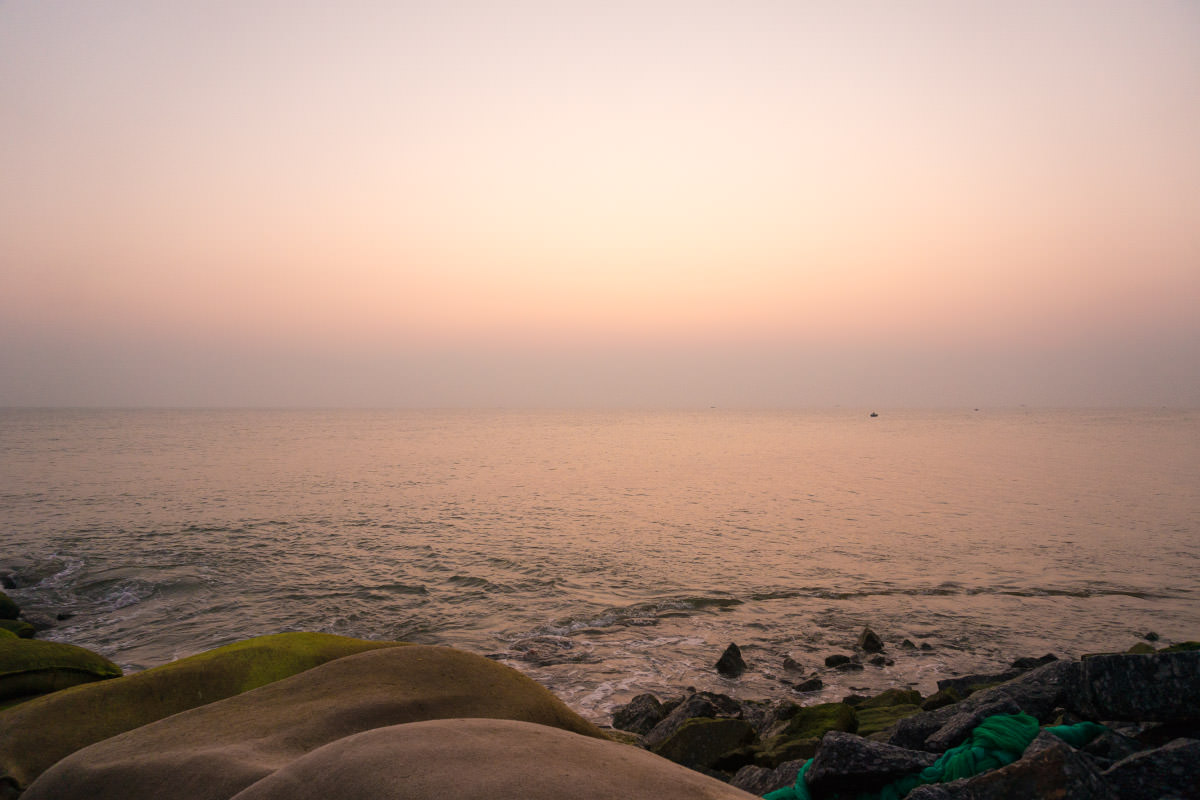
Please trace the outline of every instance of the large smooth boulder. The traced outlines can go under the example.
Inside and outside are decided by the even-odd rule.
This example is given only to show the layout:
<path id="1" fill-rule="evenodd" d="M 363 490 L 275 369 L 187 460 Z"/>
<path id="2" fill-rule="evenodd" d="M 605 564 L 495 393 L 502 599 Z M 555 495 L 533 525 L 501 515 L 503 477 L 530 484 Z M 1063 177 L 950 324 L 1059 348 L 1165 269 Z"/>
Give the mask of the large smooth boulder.
<path id="1" fill-rule="evenodd" d="M 211 650 L 139 673 L 67 689 L 35 699 L 0 713 L 0 779 L 22 788 L 57 761 L 81 748 L 168 716 L 253 689 L 333 660 L 360 652 L 399 645 L 394 642 L 377 642 L 319 633 L 284 633 L 258 637 Z"/>
<path id="2" fill-rule="evenodd" d="M 78 684 L 120 677 L 122 673 L 119 667 L 99 654 L 78 646 L 62 643 L 12 637 L 0 638 L 0 701 L 61 690 Z"/>
<path id="3" fill-rule="evenodd" d="M 152 800 L 169 796 L 173 800 L 225 800 L 300 758 L 342 738 L 373 729 L 433 719 L 472 718 L 508 719 L 536 723 L 607 741 L 600 730 L 573 712 L 542 686 L 513 669 L 477 655 L 443 647 L 413 645 L 373 650 L 344 657 L 247 692 L 173 715 L 82 749 L 56 763 L 31 784 L 22 800 Z M 460 758 L 448 751 L 440 757 L 455 767 L 438 773 L 446 782 L 443 792 L 453 785 L 452 774 L 467 782 L 499 768 L 486 759 Z M 542 759 L 525 767 L 530 776 L 553 767 L 552 760 Z M 411 764 L 438 760 L 429 752 Z M 340 796 L 374 796 L 369 792 L 359 795 L 343 792 Z M 389 758 L 404 758 L 395 751 Z"/>
<path id="4" fill-rule="evenodd" d="M 627 800 L 644 797 L 659 800 L 750 800 L 753 795 L 639 749 L 526 722 L 482 719 L 450 719 L 410 723 L 372 730 L 328 744 L 288 764 L 234 796 L 235 800 L 330 800 L 336 798 L 371 798 L 375 800 L 556 800 Z M 192 800 L 192 795 L 172 793 L 173 800 Z"/>

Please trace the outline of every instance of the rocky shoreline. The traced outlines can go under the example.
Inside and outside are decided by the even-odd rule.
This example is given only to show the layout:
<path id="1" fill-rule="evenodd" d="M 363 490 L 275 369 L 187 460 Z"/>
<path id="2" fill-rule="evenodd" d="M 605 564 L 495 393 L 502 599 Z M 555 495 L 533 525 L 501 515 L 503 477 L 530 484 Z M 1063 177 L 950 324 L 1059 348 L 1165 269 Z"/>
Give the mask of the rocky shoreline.
<path id="1" fill-rule="evenodd" d="M 110 661 L 81 647 L 38 640 L 14 603 L 0 591 L 0 799 L 171 798 L 185 800 L 295 800 L 361 797 L 630 798 L 743 798 L 771 793 L 781 800 L 860 795 L 939 800 L 1010 798 L 1200 798 L 1200 643 L 1138 643 L 1128 652 L 1059 660 L 1052 655 L 1018 659 L 1003 673 L 945 679 L 928 698 L 907 687 L 830 702 L 805 701 L 821 684 L 819 673 L 792 684 L 787 698 L 747 699 L 696 690 L 668 700 L 642 694 L 613 712 L 612 728 L 602 729 L 585 720 L 531 678 L 487 658 L 449 648 L 362 640 L 317 633 L 285 633 L 253 638 L 125 677 Z M 1026 726 L 1029 737 L 1011 755 L 957 780 L 916 785 L 952 753 L 971 751 L 982 722 L 1008 718 Z M 846 654 L 831 654 L 825 669 L 842 672 L 889 660 L 886 641 L 866 629 Z M 747 668 L 736 645 L 729 646 L 712 669 L 733 680 Z M 1066 730 L 1086 730 L 1087 738 L 1071 737 Z"/>
<path id="2" fill-rule="evenodd" d="M 1026 714 L 1045 727 L 1099 722 L 1089 729 L 1093 735 L 1077 747 L 1044 733 L 1014 763 L 969 779 L 915 788 L 905 796 L 918 800 L 984 800 L 1019 797 L 1156 799 L 1200 797 L 1200 643 L 1193 641 L 1158 647 L 1144 640 L 1121 654 L 1095 654 L 1076 660 L 1060 660 L 1051 654 L 1017 659 L 1002 673 L 941 679 L 936 693 L 924 698 L 914 689 L 890 689 L 870 697 L 851 695 L 836 703 L 805 704 L 800 695 L 780 700 L 744 700 L 710 692 L 693 692 L 665 701 L 644 693 L 613 712 L 613 727 L 634 744 L 759 796 L 791 786 L 808 760 L 813 763 L 804 779 L 807 793 L 788 796 L 820 798 L 845 793 L 878 792 L 903 775 L 921 772 L 947 751 L 961 744 L 982 721 L 992 716 Z M 883 641 L 869 628 L 860 635 L 853 656 L 832 655 L 825 660 L 830 670 L 885 657 Z M 736 676 L 745 668 L 736 645 L 730 645 L 713 667 L 725 676 Z M 821 688 L 816 674 L 797 687 Z"/>

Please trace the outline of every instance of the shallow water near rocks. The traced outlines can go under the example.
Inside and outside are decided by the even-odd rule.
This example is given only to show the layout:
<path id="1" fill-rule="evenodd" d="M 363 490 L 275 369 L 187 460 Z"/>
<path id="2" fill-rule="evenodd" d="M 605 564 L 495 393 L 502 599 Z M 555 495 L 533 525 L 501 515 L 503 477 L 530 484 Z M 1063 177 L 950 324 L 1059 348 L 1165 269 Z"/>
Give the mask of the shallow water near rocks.
<path id="1" fill-rule="evenodd" d="M 928 694 L 940 677 L 1002 668 L 1015 657 L 1125 649 L 1152 630 L 1166 643 L 1200 636 L 1200 412 L 1184 410 L 1090 410 L 870 411 L 754 412 L 638 412 L 267 410 L 0 410 L 0 509 L 4 523 L 0 569 L 27 615 L 55 624 L 40 636 L 85 645 L 135 671 L 256 634 L 298 629 L 456 646 L 495 657 L 542 681 L 586 717 L 606 723 L 613 706 L 644 690 L 672 696 L 691 686 L 749 698 L 785 696 L 787 684 L 818 672 L 826 688 L 797 699 L 822 700 L 910 684 Z M 891 665 L 844 673 L 823 668 L 826 654 L 851 651 L 864 624 L 881 634 Z M 730 641 L 739 644 L 750 669 L 736 680 L 719 677 L 713 665 Z M 782 668 L 789 656 L 805 668 L 797 673 Z M 931 650 L 900 649 L 906 638 Z"/>

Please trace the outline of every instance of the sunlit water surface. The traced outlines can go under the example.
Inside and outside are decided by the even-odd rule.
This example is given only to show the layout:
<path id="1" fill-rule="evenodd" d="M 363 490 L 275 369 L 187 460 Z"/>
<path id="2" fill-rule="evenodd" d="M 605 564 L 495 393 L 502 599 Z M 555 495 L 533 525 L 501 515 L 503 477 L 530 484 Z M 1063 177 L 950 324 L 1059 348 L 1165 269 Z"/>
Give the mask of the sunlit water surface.
<path id="1" fill-rule="evenodd" d="M 0 569 L 16 587 L 7 591 L 33 616 L 71 615 L 42 637 L 93 647 L 128 669 L 140 669 L 256 634 L 300 630 L 451 645 L 498 658 L 546 684 L 584 715 L 604 723 L 613 706 L 644 690 L 670 695 L 692 685 L 754 698 L 786 695 L 785 655 L 822 674 L 827 687 L 809 700 L 909 684 L 929 693 L 940 676 L 1001 668 L 1015 657 L 1126 648 L 1150 630 L 1166 641 L 1200 638 L 1200 417 L 1197 411 L 910 411 L 736 412 L 716 409 L 696 412 L 0 410 Z M 881 633 L 894 664 L 853 673 L 825 672 L 824 655 L 848 651 L 864 624 Z M 719 677 L 712 665 L 729 642 L 738 642 L 751 669 L 736 681 Z M 932 651 L 901 650 L 904 638 L 931 645 Z"/>

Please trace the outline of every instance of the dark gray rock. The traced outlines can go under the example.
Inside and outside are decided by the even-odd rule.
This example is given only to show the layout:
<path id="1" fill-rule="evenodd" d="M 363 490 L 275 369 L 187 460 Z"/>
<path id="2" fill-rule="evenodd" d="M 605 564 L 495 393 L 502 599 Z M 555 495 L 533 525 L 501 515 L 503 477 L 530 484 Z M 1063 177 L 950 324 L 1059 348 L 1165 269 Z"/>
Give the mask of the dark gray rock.
<path id="1" fill-rule="evenodd" d="M 1146 749 L 1144 744 L 1115 730 L 1109 729 L 1082 747 L 1081 751 L 1092 757 L 1101 768 L 1105 768 L 1122 759 Z"/>
<path id="2" fill-rule="evenodd" d="M 1050 721 L 1054 711 L 1061 703 L 1067 691 L 1078 679 L 1079 662 L 1056 661 L 1023 674 L 1019 677 L 1001 685 L 978 691 L 958 703 L 931 711 L 926 711 L 900 720 L 893 729 L 889 743 L 911 749 L 936 749 L 925 741 L 949 723 L 952 717 L 962 714 L 975 714 L 979 709 L 988 707 L 1020 710 L 1037 718 L 1044 723 Z M 943 741 L 953 738 L 951 730 L 939 738 L 937 746 Z"/>
<path id="3" fill-rule="evenodd" d="M 928 642 L 924 642 L 919 645 L 919 650 L 928 652 L 934 649 Z"/>
<path id="4" fill-rule="evenodd" d="M 1080 662 L 1080 678 L 1066 697 L 1067 707 L 1088 719 L 1169 722 L 1200 719 L 1200 651 L 1147 654 L 1100 655 L 1089 657 Z"/>
<path id="5" fill-rule="evenodd" d="M 693 718 L 685 722 L 668 737 L 652 749 L 656 754 L 675 762 L 693 768 L 711 768 L 722 756 L 751 742 L 755 737 L 755 732 L 750 723 L 743 719 L 721 718 Z"/>
<path id="6" fill-rule="evenodd" d="M 1165 797 L 1194 798 L 1200 797 L 1200 739 L 1177 739 L 1162 747 L 1133 754 L 1122 759 L 1101 774 L 1114 789 L 1122 800 L 1158 800 Z"/>
<path id="7" fill-rule="evenodd" d="M 940 690 L 926 698 L 920 703 L 922 711 L 932 711 L 959 702 L 962 698 L 959 693 L 951 689 L 952 690 Z"/>
<path id="8" fill-rule="evenodd" d="M 901 649 L 908 650 L 913 650 L 917 649 L 917 645 L 909 639 L 905 638 L 900 645 Z"/>
<path id="9" fill-rule="evenodd" d="M 906 800 L 1004 800 L 1046 798 L 1057 800 L 1117 800 L 1117 795 L 1086 758 L 1060 740 L 1037 749 L 1031 747 L 1027 754 L 1013 764 L 967 779 L 944 784 L 918 787 L 906 796 Z"/>
<path id="10" fill-rule="evenodd" d="M 1020 712 L 1021 708 L 1009 698 L 1002 698 L 993 703 L 977 707 L 961 709 L 947 720 L 944 725 L 926 738 L 922 748 L 935 752 L 942 752 L 963 742 L 975 727 L 987 717 L 997 714 L 1011 714 Z"/>
<path id="11" fill-rule="evenodd" d="M 895 663 L 881 654 L 877 654 L 868 659 L 868 663 L 873 666 L 889 666 Z"/>
<path id="12" fill-rule="evenodd" d="M 850 656 L 842 654 L 833 654 L 826 657 L 824 661 L 826 667 L 837 667 L 851 662 L 852 660 Z"/>
<path id="13" fill-rule="evenodd" d="M 824 735 L 806 777 L 808 785 L 817 793 L 855 792 L 874 790 L 895 779 L 930 766 L 939 756 L 932 753 L 910 750 L 883 743 L 868 740 L 854 734 L 832 731 Z"/>
<path id="14" fill-rule="evenodd" d="M 788 671 L 800 672 L 805 670 L 803 665 L 790 656 L 785 656 L 783 660 L 783 668 Z"/>
<path id="15" fill-rule="evenodd" d="M 841 672 L 855 672 L 864 670 L 864 666 L 860 663 L 853 661 L 849 661 L 851 662 L 841 663 L 834 668 Z"/>
<path id="16" fill-rule="evenodd" d="M 738 718 L 742 712 L 741 707 L 737 701 L 726 695 L 708 692 L 697 692 L 687 697 L 645 735 L 646 746 L 652 749 L 658 746 L 690 719 L 699 718 Z"/>
<path id="17" fill-rule="evenodd" d="M 793 690 L 802 693 L 820 690 L 824 687 L 824 683 L 820 677 L 814 676 L 806 680 L 793 685 Z"/>
<path id="18" fill-rule="evenodd" d="M 728 677 L 738 677 L 745 671 L 747 667 L 745 662 L 742 657 L 740 649 L 735 643 L 731 643 L 726 649 L 716 663 L 716 670 L 722 675 Z"/>
<path id="19" fill-rule="evenodd" d="M 1022 670 L 1030 670 L 1051 662 L 1058 660 L 1056 656 L 1052 654 L 1046 654 L 1039 658 L 1026 657 L 1015 660 L 1011 665 L 1012 668 Z"/>
<path id="20" fill-rule="evenodd" d="M 937 681 L 938 690 L 954 689 L 964 698 L 980 688 L 987 688 L 1014 679 L 1027 670 L 1019 669 L 1011 669 L 1000 673 L 976 674 L 944 679 Z"/>
<path id="21" fill-rule="evenodd" d="M 857 643 L 857 647 L 862 650 L 869 653 L 877 653 L 882 651 L 884 647 L 882 639 L 869 627 L 865 627 L 859 637 Z"/>
<path id="22" fill-rule="evenodd" d="M 750 765 L 741 768 L 733 777 L 729 784 L 751 794 L 760 796 L 784 787 L 794 785 L 799 771 L 805 763 L 804 759 L 787 761 L 772 769 Z"/>
<path id="23" fill-rule="evenodd" d="M 635 696 L 629 703 L 615 708 L 612 717 L 613 728 L 645 735 L 666 716 L 661 703 L 653 694 L 646 693 Z"/>

